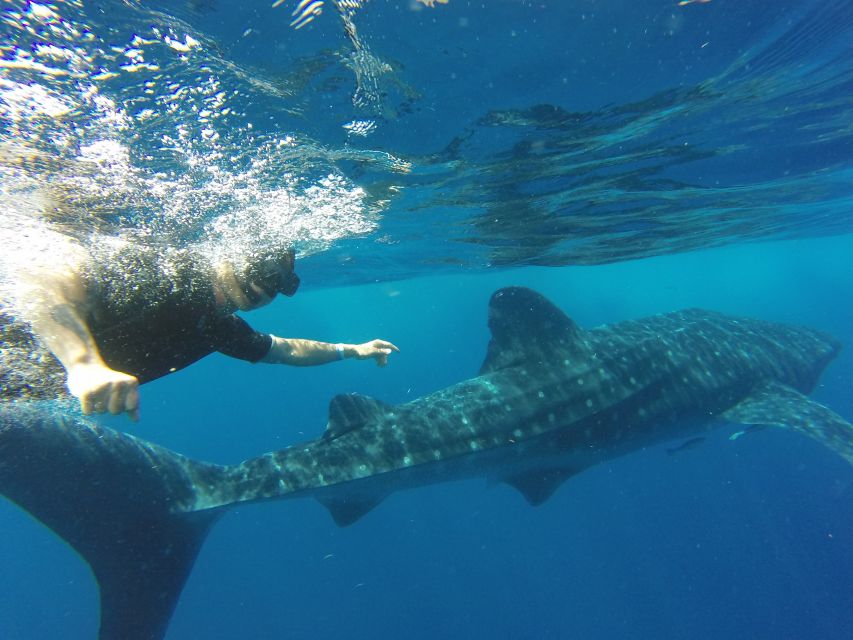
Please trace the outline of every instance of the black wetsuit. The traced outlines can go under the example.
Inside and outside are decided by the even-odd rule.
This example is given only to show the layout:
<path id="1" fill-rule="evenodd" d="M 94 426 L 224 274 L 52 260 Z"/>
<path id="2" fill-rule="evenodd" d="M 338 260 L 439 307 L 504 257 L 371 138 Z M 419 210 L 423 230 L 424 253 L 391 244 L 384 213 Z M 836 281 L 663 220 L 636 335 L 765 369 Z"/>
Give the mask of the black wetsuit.
<path id="1" fill-rule="evenodd" d="M 224 313 L 216 307 L 209 275 L 189 253 L 176 253 L 166 259 L 151 250 L 135 249 L 112 253 L 108 259 L 94 260 L 82 274 L 87 294 L 85 321 L 104 361 L 111 369 L 132 375 L 145 383 L 182 368 L 216 351 L 235 358 L 256 362 L 266 355 L 272 343 L 271 336 L 254 330 L 245 321 L 233 314 Z M 0 395 L 5 399 L 16 397 L 56 397 L 56 363 L 42 353 L 44 372 L 50 374 L 51 381 L 30 380 L 25 385 L 13 384 L 8 372 L 5 380 L 0 366 Z M 18 340 L 18 350 L 33 346 L 31 338 L 26 346 Z M 14 335 L 23 335 L 17 328 Z"/>
<path id="2" fill-rule="evenodd" d="M 89 311 L 85 319 L 103 359 L 110 368 L 135 376 L 144 383 L 180 369 L 215 351 L 255 363 L 266 355 L 271 345 L 271 336 L 254 331 L 245 321 L 233 314 L 224 314 L 216 307 L 209 275 L 199 267 L 190 254 L 180 254 L 168 260 L 150 252 L 137 250 L 114 255 L 109 262 L 98 261 L 84 275 L 89 302 Z"/>

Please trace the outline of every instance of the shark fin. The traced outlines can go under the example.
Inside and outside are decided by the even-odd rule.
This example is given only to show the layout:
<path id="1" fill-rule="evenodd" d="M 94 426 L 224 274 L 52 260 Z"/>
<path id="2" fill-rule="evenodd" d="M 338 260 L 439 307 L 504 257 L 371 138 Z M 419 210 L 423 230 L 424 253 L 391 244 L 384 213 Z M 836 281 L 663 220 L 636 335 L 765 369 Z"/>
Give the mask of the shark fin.
<path id="1" fill-rule="evenodd" d="M 380 503 L 384 498 L 384 496 L 376 496 L 366 497 L 362 496 L 337 499 L 320 499 L 320 502 L 327 508 L 336 524 L 341 527 L 349 526 L 358 520 Z"/>
<path id="2" fill-rule="evenodd" d="M 518 490 L 531 506 L 539 506 L 552 496 L 555 491 L 570 477 L 576 474 L 578 470 L 567 468 L 557 468 L 524 473 L 504 479 L 504 482 Z"/>
<path id="3" fill-rule="evenodd" d="M 328 425 L 323 437 L 327 439 L 334 439 L 348 432 L 361 427 L 367 423 L 380 417 L 389 411 L 390 406 L 370 397 L 357 394 L 339 394 L 330 401 Z"/>
<path id="4" fill-rule="evenodd" d="M 748 425 L 762 425 L 788 428 L 809 436 L 840 455 L 853 465 L 853 426 L 837 414 L 820 404 L 811 400 L 794 389 L 777 382 L 772 382 L 758 388 L 741 402 L 722 413 L 722 417 L 731 422 Z"/>
<path id="5" fill-rule="evenodd" d="M 161 640 L 198 552 L 208 532 L 220 515 L 221 510 L 191 511 L 196 495 L 195 485 L 217 486 L 223 468 L 198 462 L 128 436 L 40 407 L 9 403 L 0 407 L 0 493 L 24 508 L 73 547 L 89 564 L 99 585 L 101 604 L 100 640 Z"/>
<path id="6" fill-rule="evenodd" d="M 74 547 L 82 553 L 92 567 L 100 589 L 100 640 L 152 640 L 164 638 L 171 615 L 209 529 L 218 519 L 219 512 L 196 512 L 168 517 L 154 517 L 147 521 L 142 518 L 135 519 L 124 531 L 111 530 L 97 537 L 97 551 L 78 544 Z"/>
<path id="7" fill-rule="evenodd" d="M 480 371 L 481 375 L 526 361 L 550 361 L 556 357 L 567 359 L 589 357 L 589 350 L 585 342 L 583 332 L 578 325 L 546 298 L 534 291 L 520 287 L 507 287 L 494 292 L 489 304 L 489 326 L 492 335 L 485 360 Z"/>

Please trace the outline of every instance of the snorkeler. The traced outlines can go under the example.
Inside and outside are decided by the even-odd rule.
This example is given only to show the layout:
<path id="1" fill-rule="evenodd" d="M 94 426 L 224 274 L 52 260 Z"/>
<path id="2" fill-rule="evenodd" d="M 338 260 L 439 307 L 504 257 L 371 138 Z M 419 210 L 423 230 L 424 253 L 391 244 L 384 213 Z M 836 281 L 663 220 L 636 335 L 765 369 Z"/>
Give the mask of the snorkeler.
<path id="1" fill-rule="evenodd" d="M 294 252 L 288 249 L 255 253 L 240 261 L 223 261 L 212 267 L 192 251 L 174 251 L 165 258 L 153 249 L 127 245 L 105 258 L 87 255 L 62 269 L 53 269 L 38 276 L 28 320 L 31 327 L 65 369 L 67 390 L 79 400 L 83 413 L 126 413 L 135 421 L 139 416 L 138 386 L 185 367 L 216 351 L 245 361 L 302 366 L 320 365 L 347 358 L 372 359 L 384 367 L 390 354 L 400 349 L 386 340 L 373 340 L 360 344 L 333 344 L 304 339 L 284 338 L 256 331 L 233 312 L 254 310 L 267 304 L 280 293 L 292 297 L 301 282 L 294 271 Z"/>

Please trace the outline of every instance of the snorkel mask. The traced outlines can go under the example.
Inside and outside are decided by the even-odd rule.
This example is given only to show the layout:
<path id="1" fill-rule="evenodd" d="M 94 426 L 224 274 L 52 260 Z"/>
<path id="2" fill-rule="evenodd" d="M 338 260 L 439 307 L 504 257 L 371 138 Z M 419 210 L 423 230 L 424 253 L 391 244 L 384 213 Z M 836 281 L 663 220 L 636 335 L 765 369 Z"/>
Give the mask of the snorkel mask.
<path id="1" fill-rule="evenodd" d="M 280 293 L 289 297 L 295 294 L 301 281 L 294 271 L 294 265 L 295 255 L 293 250 L 288 250 L 262 254 L 254 256 L 245 270 L 242 278 L 243 286 L 243 292 L 252 304 L 257 303 L 262 296 L 250 285 L 254 284 L 271 298 Z"/>

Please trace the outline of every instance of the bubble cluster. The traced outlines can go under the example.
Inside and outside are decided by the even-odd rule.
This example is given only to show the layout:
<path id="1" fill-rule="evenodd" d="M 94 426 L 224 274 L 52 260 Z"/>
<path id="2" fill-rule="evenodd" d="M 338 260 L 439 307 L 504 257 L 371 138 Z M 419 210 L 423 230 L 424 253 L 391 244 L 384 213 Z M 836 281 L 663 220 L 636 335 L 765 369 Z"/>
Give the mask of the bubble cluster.
<path id="1" fill-rule="evenodd" d="M 324 250 L 337 240 L 374 231 L 382 207 L 334 168 L 342 159 L 397 172 L 408 172 L 408 164 L 386 153 L 323 146 L 297 133 L 266 124 L 259 128 L 249 107 L 254 93 L 286 97 L 287 91 L 249 73 L 222 58 L 215 45 L 176 18 L 129 3 L 109 3 L 110 21 L 77 0 L 56 5 L 12 0 L 3 7 L 0 62 L 0 240 L 5 248 L 0 259 L 0 300 L 6 308 L 21 310 L 28 297 L 24 274 L 67 267 L 85 254 L 113 251 L 116 243 L 138 243 L 161 249 L 165 269 L 170 251 L 189 247 L 211 260 L 234 259 L 272 247 L 294 246 L 302 256 Z"/>

